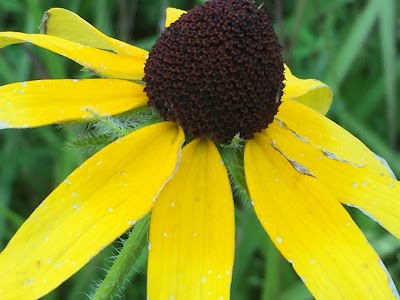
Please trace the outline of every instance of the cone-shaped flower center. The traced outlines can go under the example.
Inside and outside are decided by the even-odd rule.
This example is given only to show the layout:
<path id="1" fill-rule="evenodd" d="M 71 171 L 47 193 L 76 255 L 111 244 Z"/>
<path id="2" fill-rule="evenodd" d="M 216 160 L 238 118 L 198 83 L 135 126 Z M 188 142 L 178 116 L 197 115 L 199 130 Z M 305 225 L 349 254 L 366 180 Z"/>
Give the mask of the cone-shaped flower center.
<path id="1" fill-rule="evenodd" d="M 253 137 L 254 133 L 266 128 L 272 122 L 280 104 L 280 97 L 283 88 L 284 70 L 281 48 L 278 42 L 272 25 L 266 13 L 251 0 L 210 0 L 188 12 L 164 31 L 151 50 L 145 68 L 145 91 L 149 99 L 148 104 L 161 114 L 163 118 L 176 122 L 189 134 L 195 137 L 207 137 L 217 142 L 227 142 L 239 132 L 242 138 L 249 139 Z"/>

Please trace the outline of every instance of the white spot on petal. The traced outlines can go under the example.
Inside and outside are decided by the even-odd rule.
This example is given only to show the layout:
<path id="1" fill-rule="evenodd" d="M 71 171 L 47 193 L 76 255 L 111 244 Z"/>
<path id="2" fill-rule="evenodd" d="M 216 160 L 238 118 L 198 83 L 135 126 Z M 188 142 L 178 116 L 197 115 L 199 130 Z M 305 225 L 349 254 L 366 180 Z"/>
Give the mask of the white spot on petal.
<path id="1" fill-rule="evenodd" d="M 352 185 L 355 189 L 356 187 L 357 189 L 358 185 L 357 183 L 353 183 Z"/>
<path id="2" fill-rule="evenodd" d="M 207 278 L 206 280 L 206 277 L 202 277 L 202 282 L 206 282 Z"/>
<path id="3" fill-rule="evenodd" d="M 77 193 L 76 192 L 72 192 L 71 195 L 73 197 L 77 197 Z"/>
<path id="4" fill-rule="evenodd" d="M 167 232 L 164 232 L 163 235 L 165 238 L 167 236 Z"/>
<path id="5" fill-rule="evenodd" d="M 113 208 L 111 207 L 109 207 L 108 209 L 108 213 L 109 211 L 110 213 L 113 212 Z"/>
<path id="6" fill-rule="evenodd" d="M 24 281 L 24 285 L 30 285 L 34 283 L 34 279 L 28 279 Z"/>
<path id="7" fill-rule="evenodd" d="M 278 243 L 282 243 L 282 238 L 280 237 L 276 237 L 277 244 Z"/>
<path id="8" fill-rule="evenodd" d="M 171 207 L 174 207 L 176 205 L 174 204 L 176 203 L 172 202 L 170 203 Z"/>

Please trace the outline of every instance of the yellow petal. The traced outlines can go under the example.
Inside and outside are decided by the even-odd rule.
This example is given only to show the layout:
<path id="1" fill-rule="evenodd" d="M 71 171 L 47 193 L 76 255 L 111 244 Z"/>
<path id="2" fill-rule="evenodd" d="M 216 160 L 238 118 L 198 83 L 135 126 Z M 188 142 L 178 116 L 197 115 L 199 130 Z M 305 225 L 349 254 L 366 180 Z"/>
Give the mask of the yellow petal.
<path id="1" fill-rule="evenodd" d="M 40 34 L 28 34 L 17 32 L 0 32 L 0 48 L 9 45 L 28 42 L 64 56 L 93 71 L 106 77 L 125 79 L 141 80 L 144 75 L 144 70 L 145 58 L 130 56 L 122 54 L 116 54 L 106 51 L 86 46 L 82 44 L 73 42 L 67 40 L 52 36 Z"/>
<path id="2" fill-rule="evenodd" d="M 178 156 L 184 138 L 182 130 L 170 122 L 164 122 L 143 128 L 111 144 L 96 154 L 77 169 L 43 201 L 19 230 L 0 255 L 0 299 L 37 299 L 52 290 L 77 271 L 102 249 L 129 228 L 137 220 L 150 211 L 155 198 L 176 167 Z"/>
<path id="3" fill-rule="evenodd" d="M 275 142 L 277 147 L 289 157 L 309 169 L 323 185 L 325 185 L 340 202 L 359 208 L 368 215 L 379 221 L 385 228 L 396 236 L 400 238 L 400 183 L 389 176 L 384 176 L 365 166 L 356 166 L 348 162 L 341 161 L 338 157 L 315 148 L 304 140 L 300 139 L 290 131 L 285 128 L 281 128 L 276 122 L 269 127 L 266 132 Z"/>
<path id="4" fill-rule="evenodd" d="M 107 36 L 76 14 L 68 10 L 61 8 L 53 8 L 45 12 L 41 26 L 41 33 L 54 36 L 78 43 L 80 43 L 88 46 L 107 50 L 111 50 L 117 53 L 135 56 L 142 59 L 145 59 L 149 56 L 147 51 L 130 45 L 121 41 L 112 38 Z"/>
<path id="5" fill-rule="evenodd" d="M 333 94 L 330 88 L 325 84 L 318 80 L 314 79 L 300 79 L 294 76 L 291 72 L 287 65 L 285 65 L 285 87 L 283 91 L 282 101 L 293 100 L 303 104 L 315 110 L 324 115 L 328 112 L 333 100 Z"/>
<path id="6" fill-rule="evenodd" d="M 283 122 L 282 126 L 287 128 L 295 133 L 302 139 L 307 141 L 315 147 L 326 152 L 333 153 L 336 157 L 360 166 L 365 165 L 381 174 L 390 175 L 390 173 L 386 168 L 364 144 L 340 126 L 313 110 L 301 104 L 291 101 L 286 101 L 281 104 L 278 114 L 275 118 Z"/>
<path id="7" fill-rule="evenodd" d="M 186 11 L 170 7 L 166 9 L 166 13 L 165 28 L 169 27 L 173 22 L 177 21 L 180 17 L 182 15 L 186 13 Z"/>
<path id="8" fill-rule="evenodd" d="M 3 86 L 0 87 L 0 122 L 2 128 L 31 127 L 80 119 L 88 119 L 93 118 L 93 111 L 99 115 L 106 116 L 117 114 L 146 104 L 147 98 L 142 86 L 138 84 L 124 80 L 100 79 L 74 80 L 45 80 L 16 83 Z"/>
<path id="9" fill-rule="evenodd" d="M 229 299 L 229 291 L 232 273 L 234 250 L 234 212 L 233 203 L 228 176 L 217 149 L 211 141 L 198 139 L 192 142 L 183 149 L 182 157 L 177 174 L 164 188 L 157 199 L 152 213 L 150 229 L 150 247 L 148 267 L 148 299 L 200 299 Z"/>
<path id="10" fill-rule="evenodd" d="M 316 299 L 396 299 L 397 293 L 392 282 L 379 258 L 346 211 L 330 192 L 311 175 L 300 174 L 307 173 L 306 169 L 296 166 L 285 157 L 274 147 L 271 139 L 267 135 L 257 134 L 254 139 L 247 142 L 244 160 L 246 179 L 256 213 L 261 223 L 279 250 L 292 264 L 294 268 Z"/>

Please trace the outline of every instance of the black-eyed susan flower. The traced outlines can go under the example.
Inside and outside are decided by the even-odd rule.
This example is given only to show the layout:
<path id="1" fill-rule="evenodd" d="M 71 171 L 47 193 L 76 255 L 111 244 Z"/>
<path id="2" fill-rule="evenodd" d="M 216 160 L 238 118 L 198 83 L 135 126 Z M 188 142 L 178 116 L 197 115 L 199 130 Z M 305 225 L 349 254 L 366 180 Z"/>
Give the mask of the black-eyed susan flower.
<path id="1" fill-rule="evenodd" d="M 228 299 L 234 258 L 234 209 L 228 170 L 234 182 L 240 178 L 232 164 L 243 163 L 245 182 L 238 183 L 248 193 L 260 222 L 281 253 L 289 260 L 316 299 L 392 299 L 399 296 L 383 264 L 341 204 L 356 206 L 377 220 L 395 236 L 400 237 L 400 184 L 365 145 L 324 116 L 332 101 L 331 89 L 317 80 L 297 80 L 283 63 L 279 44 L 267 15 L 250 0 L 211 0 L 187 13 L 173 9 L 168 9 L 166 29 L 149 53 L 104 35 L 73 13 L 59 8 L 48 10 L 42 28 L 44 34 L 27 34 L 16 32 L 0 32 L 0 47 L 27 42 L 63 55 L 100 75 L 99 79 L 31 81 L 0 86 L 0 128 L 23 128 L 117 114 L 148 105 L 165 120 L 142 127 L 115 141 L 94 155 L 78 168 L 45 199 L 18 231 L 0 255 L 0 299 L 34 299 L 43 296 L 79 270 L 95 255 L 150 211 L 151 215 L 148 267 L 148 299 Z M 240 135 L 244 149 L 231 150 L 240 158 L 233 163 L 230 155 L 223 156 L 224 146 Z"/>

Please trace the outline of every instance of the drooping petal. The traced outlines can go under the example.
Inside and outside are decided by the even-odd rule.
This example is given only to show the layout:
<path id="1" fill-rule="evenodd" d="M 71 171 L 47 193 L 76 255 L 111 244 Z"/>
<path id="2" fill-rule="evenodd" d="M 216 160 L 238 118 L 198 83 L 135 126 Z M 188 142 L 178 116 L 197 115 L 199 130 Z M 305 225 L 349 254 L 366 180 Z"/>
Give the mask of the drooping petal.
<path id="1" fill-rule="evenodd" d="M 157 199 L 152 213 L 150 229 L 150 239 L 148 269 L 148 299 L 229 299 L 229 294 L 234 252 L 234 214 L 233 203 L 228 176 L 217 149 L 211 141 L 198 139 L 183 148 L 181 160 L 177 174 L 164 188 Z"/>
<path id="2" fill-rule="evenodd" d="M 51 8 L 50 10 L 46 11 L 41 24 L 41 33 L 57 37 L 96 48 L 107 50 L 111 50 L 117 53 L 124 54 L 137 57 L 142 59 L 146 59 L 149 56 L 147 51 L 107 36 L 76 14 L 68 10 L 61 8 Z"/>
<path id="3" fill-rule="evenodd" d="M 111 144 L 96 154 L 77 169 L 43 201 L 18 231 L 0 255 L 0 299 L 36 299 L 49 292 L 77 271 L 102 249 L 129 228 L 137 220 L 150 211 L 156 196 L 174 171 L 184 137 L 181 129 L 171 122 L 165 122 L 143 128 Z"/>
<path id="4" fill-rule="evenodd" d="M 285 65 L 285 86 L 282 97 L 282 101 L 293 100 L 303 104 L 307 106 L 324 115 L 328 112 L 333 100 L 333 94 L 330 88 L 325 84 L 318 80 L 314 79 L 300 79 L 293 75 L 287 65 Z"/>
<path id="5" fill-rule="evenodd" d="M 327 187 L 338 200 L 343 203 L 360 208 L 363 212 L 377 220 L 389 231 L 400 239 L 400 183 L 389 176 L 383 176 L 366 166 L 358 166 L 342 160 L 332 154 L 317 149 L 307 142 L 298 138 L 293 132 L 283 127 L 280 127 L 277 122 L 270 125 L 265 133 L 275 141 L 277 147 L 291 159 L 304 166 L 313 173 L 320 182 Z"/>
<path id="6" fill-rule="evenodd" d="M 123 79 L 141 80 L 144 75 L 144 70 L 145 58 L 130 56 L 122 54 L 116 54 L 106 51 L 86 46 L 82 44 L 69 41 L 58 37 L 40 34 L 28 34 L 17 32 L 0 32 L 0 48 L 13 44 L 26 43 L 31 43 L 37 46 L 44 48 L 73 60 L 77 63 L 93 71 L 106 77 L 118 78 Z"/>
<path id="7" fill-rule="evenodd" d="M 275 118 L 282 122 L 282 125 L 296 134 L 300 138 L 307 141 L 318 149 L 331 154 L 341 159 L 352 163 L 361 166 L 365 165 L 381 174 L 390 175 L 390 173 L 386 168 L 364 144 L 344 129 L 332 121 L 304 105 L 291 101 L 286 101 L 281 104 L 278 114 Z"/>
<path id="8" fill-rule="evenodd" d="M 398 294 L 387 272 L 379 258 L 343 207 L 323 185 L 305 169 L 291 161 L 279 151 L 268 136 L 258 133 L 253 140 L 247 142 L 244 159 L 246 179 L 256 213 L 261 223 L 279 250 L 292 264 L 294 268 L 316 299 L 395 299 Z"/>
<path id="9" fill-rule="evenodd" d="M 0 124 L 2 124 L 2 128 L 31 127 L 74 120 L 93 118 L 93 111 L 101 116 L 108 116 L 124 112 L 137 107 L 145 105 L 147 101 L 146 95 L 143 91 L 143 86 L 126 80 L 107 79 L 67 80 L 43 80 L 18 83 L 11 84 L 0 87 Z"/>
<path id="10" fill-rule="evenodd" d="M 166 28 L 170 26 L 173 22 L 177 21 L 180 17 L 182 15 L 186 13 L 186 11 L 170 7 L 166 9 L 166 15 L 165 26 Z"/>

